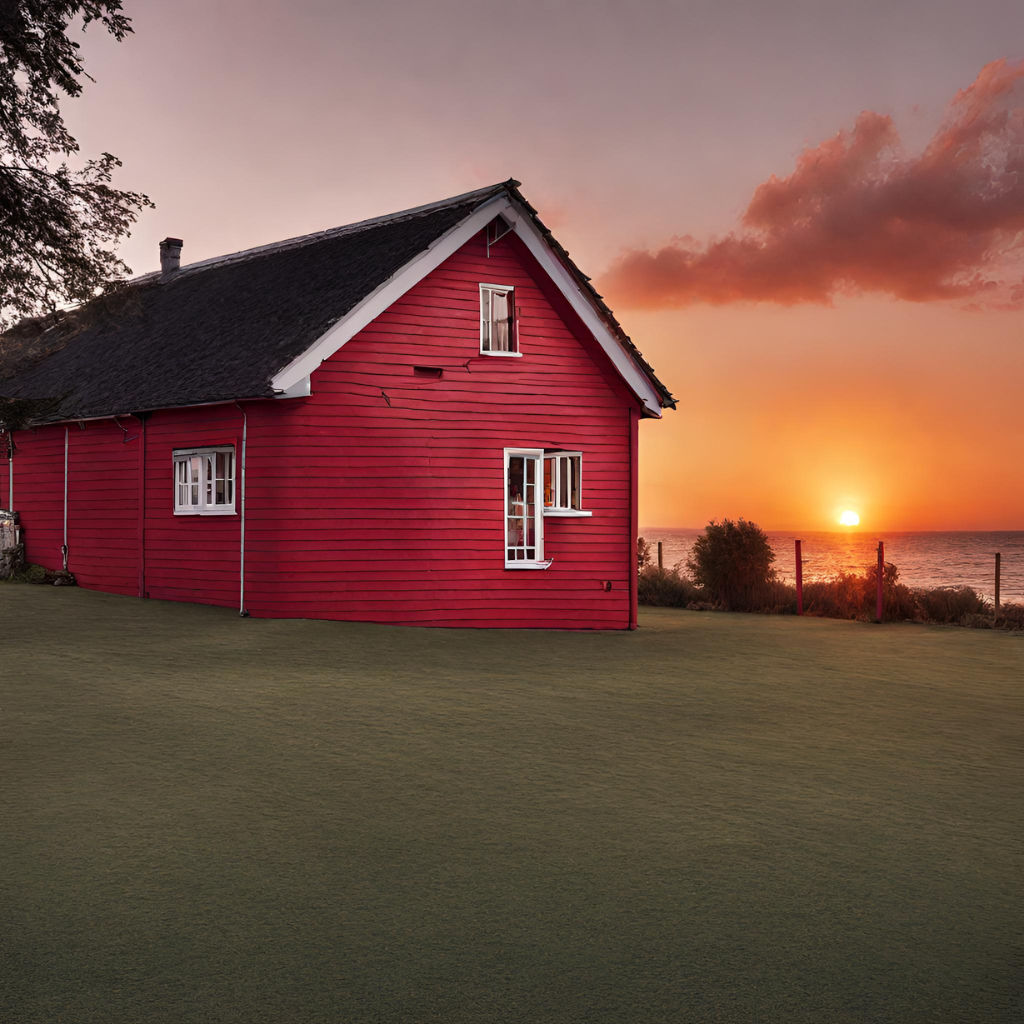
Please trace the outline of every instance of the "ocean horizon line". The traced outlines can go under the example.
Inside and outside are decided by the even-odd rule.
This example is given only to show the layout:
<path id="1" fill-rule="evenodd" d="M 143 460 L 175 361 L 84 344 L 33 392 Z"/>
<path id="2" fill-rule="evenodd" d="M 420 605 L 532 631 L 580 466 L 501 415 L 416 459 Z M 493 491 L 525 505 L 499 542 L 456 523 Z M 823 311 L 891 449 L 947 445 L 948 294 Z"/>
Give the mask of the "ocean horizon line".
<path id="1" fill-rule="evenodd" d="M 882 535 L 935 534 L 963 534 L 968 535 L 991 534 L 1024 533 L 1024 525 L 1016 527 L 977 529 L 968 528 L 946 529 L 919 529 L 867 530 L 860 528 L 848 528 L 830 529 L 783 527 L 759 527 L 767 533 L 806 534 L 833 534 L 839 536 L 862 537 L 870 537 Z M 699 532 L 704 530 L 708 524 L 700 526 L 669 526 L 649 525 L 640 527 L 641 534 L 646 530 Z"/>

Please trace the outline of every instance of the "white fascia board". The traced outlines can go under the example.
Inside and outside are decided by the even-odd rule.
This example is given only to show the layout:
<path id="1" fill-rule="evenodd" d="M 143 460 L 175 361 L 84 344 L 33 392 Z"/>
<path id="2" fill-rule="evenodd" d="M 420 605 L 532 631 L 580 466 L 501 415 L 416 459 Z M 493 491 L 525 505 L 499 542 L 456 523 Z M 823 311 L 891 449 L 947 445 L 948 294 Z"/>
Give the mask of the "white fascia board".
<path id="1" fill-rule="evenodd" d="M 554 254 L 529 216 L 518 216 L 514 224 L 516 232 L 568 301 L 609 357 L 622 378 L 642 402 L 651 416 L 662 418 L 662 410 L 658 395 L 647 378 L 611 331 L 565 265 Z"/>
<path id="2" fill-rule="evenodd" d="M 308 374 L 298 380 L 288 388 L 276 391 L 274 397 L 277 399 L 284 399 L 300 397 L 309 397 L 311 394 L 311 379 Z"/>
<path id="3" fill-rule="evenodd" d="M 566 267 L 554 254 L 530 217 L 518 208 L 507 196 L 501 195 L 482 206 L 467 218 L 443 235 L 360 302 L 302 354 L 281 370 L 270 383 L 275 390 L 288 393 L 327 359 L 428 274 L 439 266 L 500 214 L 508 221 L 593 335 L 626 383 L 642 402 L 649 415 L 660 418 L 662 411 L 658 395 L 644 374 L 616 338 Z"/>

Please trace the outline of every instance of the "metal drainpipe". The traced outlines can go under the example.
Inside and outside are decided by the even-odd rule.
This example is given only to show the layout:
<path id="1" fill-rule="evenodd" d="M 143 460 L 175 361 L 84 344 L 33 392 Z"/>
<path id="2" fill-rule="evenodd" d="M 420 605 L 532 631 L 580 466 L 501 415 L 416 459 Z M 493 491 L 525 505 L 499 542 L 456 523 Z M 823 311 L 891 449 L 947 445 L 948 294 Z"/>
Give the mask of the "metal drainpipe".
<path id="1" fill-rule="evenodd" d="M 69 432 L 69 428 L 65 427 L 65 434 L 64 463 L 64 497 L 63 520 L 63 544 L 61 549 L 63 565 L 63 571 L 68 571 L 68 473 Z"/>
<path id="2" fill-rule="evenodd" d="M 147 597 L 145 577 L 146 545 L 145 519 L 146 515 L 146 429 L 148 413 L 136 413 L 136 417 L 140 423 L 138 518 L 138 541 L 139 545 L 138 564 L 138 578 L 139 598 Z"/>
<path id="3" fill-rule="evenodd" d="M 240 587 L 239 610 L 240 617 L 250 617 L 245 605 L 245 492 L 246 470 L 247 426 L 247 416 L 241 406 L 235 403 L 243 417 L 243 426 L 240 465 L 240 488 L 239 493 L 240 515 Z"/>
<path id="4" fill-rule="evenodd" d="M 14 467 L 13 463 L 14 443 L 14 433 L 13 429 L 8 429 L 8 451 L 9 473 L 8 504 L 8 510 L 13 512 L 14 508 Z"/>

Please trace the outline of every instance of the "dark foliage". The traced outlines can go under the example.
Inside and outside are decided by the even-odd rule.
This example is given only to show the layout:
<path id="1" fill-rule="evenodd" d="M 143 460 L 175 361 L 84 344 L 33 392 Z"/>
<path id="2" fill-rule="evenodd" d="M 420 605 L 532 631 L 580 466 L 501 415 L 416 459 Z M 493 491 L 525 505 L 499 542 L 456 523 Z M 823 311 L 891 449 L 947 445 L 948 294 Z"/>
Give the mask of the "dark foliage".
<path id="1" fill-rule="evenodd" d="M 153 205 L 146 195 L 113 189 L 112 176 L 120 162 L 108 152 L 87 161 L 77 170 L 53 159 L 78 154 L 79 146 L 66 128 L 58 108 L 61 95 L 75 97 L 81 94 L 84 72 L 79 45 L 66 35 L 70 22 L 81 17 L 84 28 L 97 21 L 119 41 L 132 31 L 129 20 L 120 13 L 121 0 L 4 0 L 0 5 L 0 276 L 0 330 L 23 317 L 44 314 L 62 303 L 83 302 L 95 296 L 108 282 L 129 273 L 112 249 L 125 234 L 144 207 Z"/>
<path id="2" fill-rule="evenodd" d="M 1015 631 L 1024 631 L 1024 604 L 1002 604 L 994 617 L 994 625 L 998 628 Z"/>
<path id="3" fill-rule="evenodd" d="M 911 588 L 899 582 L 898 567 L 886 562 L 883 574 L 883 617 L 885 621 L 908 621 L 1016 631 L 1024 630 L 1024 604 L 1003 604 L 997 613 L 984 598 L 968 586 Z M 678 566 L 671 570 L 663 570 L 651 564 L 649 554 L 645 562 L 642 558 L 638 582 L 638 596 L 640 605 L 782 614 L 796 614 L 796 589 L 772 576 L 752 582 L 741 595 L 742 601 L 727 605 L 716 593 L 681 574 Z M 816 617 L 873 621 L 877 612 L 877 565 L 871 565 L 862 574 L 840 573 L 830 579 L 809 581 L 804 584 L 804 614 Z M 727 549 L 714 564 L 715 570 L 727 563 L 732 550 Z M 688 566 L 693 571 L 697 560 L 691 556 Z"/>
<path id="4" fill-rule="evenodd" d="M 776 558 L 766 534 L 754 523 L 741 519 L 735 522 L 726 518 L 723 522 L 712 521 L 694 544 L 687 566 L 695 584 L 705 590 L 710 600 L 731 611 L 759 611 L 772 601 L 776 574 L 772 564 Z"/>
<path id="5" fill-rule="evenodd" d="M 652 559 L 651 548 L 650 544 L 642 537 L 637 537 L 637 553 L 638 569 L 642 571 L 651 564 Z"/>
<path id="6" fill-rule="evenodd" d="M 991 610 L 988 604 L 978 593 L 968 586 L 957 586 L 915 590 L 914 594 L 920 618 L 926 621 L 940 623 L 961 623 L 965 618 L 975 615 L 991 616 Z"/>
<path id="7" fill-rule="evenodd" d="M 804 587 L 804 610 L 807 615 L 835 618 L 873 620 L 877 613 L 877 565 L 870 565 L 862 576 L 851 573 L 839 573 L 831 579 L 805 582 Z M 886 562 L 883 573 L 883 616 L 886 621 L 916 620 L 921 618 L 914 591 L 899 582 L 899 571 L 894 564 Z"/>
<path id="8" fill-rule="evenodd" d="M 648 556 L 648 562 L 642 565 L 638 578 L 638 599 L 640 604 L 648 606 L 667 607 L 711 607 L 703 590 L 676 570 L 659 569 L 656 565 L 651 565 Z"/>

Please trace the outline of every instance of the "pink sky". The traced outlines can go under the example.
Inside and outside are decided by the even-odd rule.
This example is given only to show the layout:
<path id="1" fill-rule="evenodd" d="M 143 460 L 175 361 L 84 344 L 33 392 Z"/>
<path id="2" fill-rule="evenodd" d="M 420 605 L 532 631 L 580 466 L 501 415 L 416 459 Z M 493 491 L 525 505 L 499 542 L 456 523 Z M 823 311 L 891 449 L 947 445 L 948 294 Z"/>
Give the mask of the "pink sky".
<path id="1" fill-rule="evenodd" d="M 109 150 L 125 161 L 118 185 L 147 192 L 156 202 L 121 251 L 136 273 L 155 268 L 160 237 L 184 237 L 187 262 L 419 204 L 513 176 L 583 269 L 596 278 L 628 331 L 680 399 L 680 409 L 642 427 L 641 523 L 660 526 L 699 526 L 711 517 L 746 516 L 769 528 L 828 529 L 840 507 L 856 507 L 869 530 L 1024 528 L 1024 312 L 968 304 L 899 288 L 875 287 L 880 248 L 847 258 L 842 272 L 860 283 L 807 296 L 805 282 L 846 246 L 823 248 L 793 271 L 798 304 L 783 306 L 745 279 L 721 293 L 679 278 L 680 252 L 701 271 L 714 241 L 779 227 L 779 208 L 808 194 L 805 154 L 865 124 L 899 145 L 876 160 L 898 160 L 919 194 L 925 148 L 938 137 L 949 102 L 992 61 L 1024 58 L 1024 5 L 1012 0 L 953 5 L 923 2 L 491 3 L 378 3 L 125 0 L 137 33 L 120 45 L 93 29 L 82 38 L 88 71 L 98 80 L 64 110 L 86 153 Z M 892 261 L 883 281 L 917 281 L 912 261 L 930 271 L 962 256 L 970 269 L 993 245 L 975 231 L 960 250 L 934 234 Z M 832 209 L 864 211 L 859 185 L 890 180 L 890 166 L 876 163 L 868 175 L 822 186 Z M 765 264 L 775 275 L 794 243 L 786 224 Z M 648 271 L 659 252 L 676 270 L 653 283 Z M 1016 202 L 1024 185 L 1012 178 L 1004 191 Z M 772 175 L 786 187 L 764 196 Z M 629 252 L 632 276 L 620 273 Z"/>

